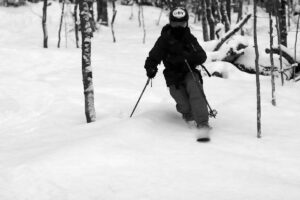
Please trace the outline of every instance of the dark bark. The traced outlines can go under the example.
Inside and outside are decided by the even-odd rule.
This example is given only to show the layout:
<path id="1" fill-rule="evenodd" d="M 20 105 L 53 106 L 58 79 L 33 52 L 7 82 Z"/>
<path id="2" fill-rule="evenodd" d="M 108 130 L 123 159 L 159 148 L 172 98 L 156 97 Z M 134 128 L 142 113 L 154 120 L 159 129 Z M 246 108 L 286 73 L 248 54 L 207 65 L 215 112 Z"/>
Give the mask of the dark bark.
<path id="1" fill-rule="evenodd" d="M 78 14 L 77 12 L 78 8 L 79 0 L 76 0 L 75 2 L 74 9 L 74 13 L 75 29 L 75 33 L 76 47 L 79 48 L 79 38 L 78 31 L 79 33 L 78 18 Z"/>
<path id="2" fill-rule="evenodd" d="M 254 12 L 253 10 L 254 16 L 254 39 L 255 53 L 256 57 L 255 60 L 256 78 L 257 100 L 257 137 L 260 138 L 261 138 L 261 98 L 260 87 L 259 68 L 259 56 L 257 38 L 257 0 L 254 0 Z"/>
<path id="3" fill-rule="evenodd" d="M 229 22 L 231 23 L 231 0 L 226 0 L 226 9 Z"/>
<path id="4" fill-rule="evenodd" d="M 211 0 L 206 0 L 206 4 L 207 10 L 206 8 L 207 14 L 207 18 L 209 26 L 210 34 L 210 40 L 214 40 L 215 38 L 215 21 L 212 14 L 212 5 Z"/>
<path id="5" fill-rule="evenodd" d="M 240 0 L 238 1 L 239 7 L 237 20 L 237 24 L 242 18 L 243 14 L 243 4 L 244 0 Z"/>
<path id="6" fill-rule="evenodd" d="M 297 25 L 296 30 L 296 34 L 294 48 L 294 56 L 295 62 L 297 59 L 297 53 L 296 55 L 297 51 L 297 46 L 298 32 L 299 26 L 300 16 L 300 12 L 298 15 Z M 296 68 L 294 68 L 294 79 L 295 81 L 296 69 Z"/>
<path id="7" fill-rule="evenodd" d="M 92 31 L 90 15 L 90 5 L 92 5 L 92 1 L 94 0 L 80 0 L 79 2 L 80 16 L 81 23 L 82 43 L 82 66 L 83 84 L 84 88 L 85 106 L 85 112 L 87 123 L 94 122 L 96 119 L 96 115 L 94 105 L 94 96 L 93 81 L 91 63 L 91 39 L 93 35 L 93 31 Z"/>
<path id="8" fill-rule="evenodd" d="M 48 38 L 47 23 L 46 25 L 47 19 L 47 12 L 48 0 L 44 0 L 43 5 L 43 14 L 42 21 L 43 35 L 44 37 L 43 42 L 43 46 L 44 48 L 48 48 Z"/>
<path id="9" fill-rule="evenodd" d="M 61 36 L 62 23 L 63 23 L 64 14 L 65 0 L 63 0 L 62 4 L 62 8 L 60 22 L 58 34 L 58 42 L 57 47 L 60 48 Z"/>
<path id="10" fill-rule="evenodd" d="M 212 8 L 213 14 L 215 21 L 215 23 L 217 23 L 221 22 L 222 16 L 221 18 L 220 4 L 219 0 L 213 0 L 213 3 Z"/>
<path id="11" fill-rule="evenodd" d="M 281 3 L 279 7 L 279 24 L 280 28 L 279 26 L 281 33 L 281 43 L 283 46 L 287 46 L 287 27 L 286 10 L 287 0 L 281 0 Z"/>
<path id="12" fill-rule="evenodd" d="M 239 24 L 233 29 L 226 33 L 226 35 L 222 37 L 216 46 L 213 51 L 218 51 L 220 48 L 226 41 L 227 40 L 241 29 L 244 24 L 248 22 L 247 21 L 251 18 L 251 14 L 248 14 L 245 18 L 241 20 Z"/>
<path id="13" fill-rule="evenodd" d="M 209 41 L 208 28 L 207 14 L 206 9 L 206 4 L 205 0 L 201 0 L 202 14 L 202 24 L 203 36 L 203 40 L 205 41 Z"/>
<path id="14" fill-rule="evenodd" d="M 283 58 L 285 58 L 288 62 L 288 63 L 292 65 L 293 64 L 298 62 L 296 61 L 295 60 L 289 53 L 284 51 L 283 49 L 279 48 L 274 48 L 270 49 L 268 48 L 264 50 L 266 51 L 265 52 L 268 54 L 272 53 L 275 54 L 279 55 L 281 54 Z"/>
<path id="15" fill-rule="evenodd" d="M 108 19 L 107 4 L 107 0 L 97 0 L 97 22 L 101 22 L 99 23 L 106 26 L 108 26 Z"/>
<path id="16" fill-rule="evenodd" d="M 226 0 L 221 0 L 221 14 L 222 20 L 221 18 L 223 25 L 224 23 L 225 28 L 225 32 L 229 31 L 230 29 L 230 23 L 229 21 L 227 12 L 226 7 Z"/>

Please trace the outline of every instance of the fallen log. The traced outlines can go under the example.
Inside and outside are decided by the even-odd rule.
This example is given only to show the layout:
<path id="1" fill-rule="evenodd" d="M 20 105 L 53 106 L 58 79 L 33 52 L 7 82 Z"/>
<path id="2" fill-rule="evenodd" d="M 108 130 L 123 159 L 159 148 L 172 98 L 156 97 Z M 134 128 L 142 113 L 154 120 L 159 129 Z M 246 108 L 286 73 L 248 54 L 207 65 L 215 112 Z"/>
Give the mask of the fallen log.
<path id="1" fill-rule="evenodd" d="M 240 30 L 247 21 L 251 18 L 251 14 L 248 14 L 247 16 L 238 23 L 234 29 L 230 30 L 221 38 L 216 46 L 213 51 L 218 51 L 223 44 L 232 36 Z"/>

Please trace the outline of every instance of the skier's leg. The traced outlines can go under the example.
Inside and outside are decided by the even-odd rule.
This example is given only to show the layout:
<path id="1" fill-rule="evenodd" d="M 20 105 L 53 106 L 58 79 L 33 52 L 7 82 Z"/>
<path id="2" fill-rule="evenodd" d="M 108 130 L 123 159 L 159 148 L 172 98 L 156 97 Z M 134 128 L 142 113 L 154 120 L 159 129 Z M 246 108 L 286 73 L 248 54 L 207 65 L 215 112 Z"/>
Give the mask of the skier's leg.
<path id="1" fill-rule="evenodd" d="M 180 86 L 176 87 L 175 85 L 171 85 L 169 88 L 171 96 L 172 96 L 176 103 L 176 107 L 177 111 L 181 113 L 183 117 L 186 121 L 192 121 L 194 120 L 193 116 L 191 112 L 191 108 L 186 90 L 185 90 L 184 86 Z"/>
<path id="2" fill-rule="evenodd" d="M 188 73 L 185 78 L 186 88 L 187 93 L 189 97 L 190 107 L 191 105 L 191 111 L 193 115 L 195 122 L 196 120 L 197 125 L 208 125 L 208 121 L 209 119 L 208 114 L 208 110 L 205 98 L 201 92 L 199 86 L 200 86 L 202 90 L 203 88 L 202 84 L 199 81 L 199 76 L 197 73 L 193 73 L 195 78 L 196 78 L 197 82 L 193 79 L 192 73 Z"/>

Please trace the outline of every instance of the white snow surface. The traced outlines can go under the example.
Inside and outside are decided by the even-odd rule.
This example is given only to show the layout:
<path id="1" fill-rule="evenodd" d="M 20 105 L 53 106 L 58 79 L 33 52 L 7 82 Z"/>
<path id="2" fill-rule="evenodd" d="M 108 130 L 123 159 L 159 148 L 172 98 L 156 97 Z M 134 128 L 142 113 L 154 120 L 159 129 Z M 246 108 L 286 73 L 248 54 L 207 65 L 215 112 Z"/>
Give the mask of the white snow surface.
<path id="1" fill-rule="evenodd" d="M 195 141 L 196 130 L 188 128 L 175 108 L 175 103 L 170 96 L 162 74 L 163 66 L 159 66 L 159 72 L 153 82 L 153 87 L 148 87 L 133 117 L 128 118 L 146 82 L 144 61 L 167 19 L 165 12 L 159 26 L 155 24 L 161 10 L 149 7 L 144 8 L 147 32 L 146 44 L 142 44 L 143 30 L 138 27 L 137 8 L 134 6 L 134 19 L 129 21 L 130 7 L 117 5 L 118 12 L 115 24 L 117 43 L 112 43 L 111 29 L 103 27 L 94 36 L 92 43 L 92 63 L 97 119 L 95 123 L 86 124 L 85 120 L 81 65 L 81 49 L 75 49 L 74 32 L 69 33 L 68 48 L 65 48 L 64 35 L 60 49 L 56 49 L 60 7 L 56 2 L 48 8 L 49 49 L 42 49 L 41 4 L 32 4 L 19 8 L 0 8 L 0 28 L 0 200 L 7 200 L 134 200 L 197 200 L 201 199 L 220 200 L 300 200 L 300 130 L 299 126 L 300 106 L 300 83 L 288 82 L 282 87 L 278 78 L 276 90 L 277 106 L 271 106 L 271 86 L 270 77 L 261 77 L 262 133 L 262 139 L 256 138 L 256 95 L 255 76 L 243 73 L 225 62 L 206 63 L 207 68 L 217 67 L 228 72 L 226 79 L 204 77 L 204 87 L 208 100 L 213 108 L 218 109 L 218 117 L 209 121 L 213 128 L 210 143 L 200 144 Z M 202 45 L 201 31 L 192 30 Z M 262 43 L 268 41 L 267 36 Z"/>

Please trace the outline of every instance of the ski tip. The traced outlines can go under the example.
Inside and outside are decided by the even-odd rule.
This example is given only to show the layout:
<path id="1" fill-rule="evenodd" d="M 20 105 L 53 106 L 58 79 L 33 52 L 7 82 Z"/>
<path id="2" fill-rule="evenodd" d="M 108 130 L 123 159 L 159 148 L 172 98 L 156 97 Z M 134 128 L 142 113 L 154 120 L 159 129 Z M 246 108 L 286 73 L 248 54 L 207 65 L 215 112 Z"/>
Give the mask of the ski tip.
<path id="1" fill-rule="evenodd" d="M 199 138 L 198 137 L 197 142 L 206 143 L 204 142 L 209 142 L 210 140 L 210 138 L 206 137 L 204 138 Z"/>

